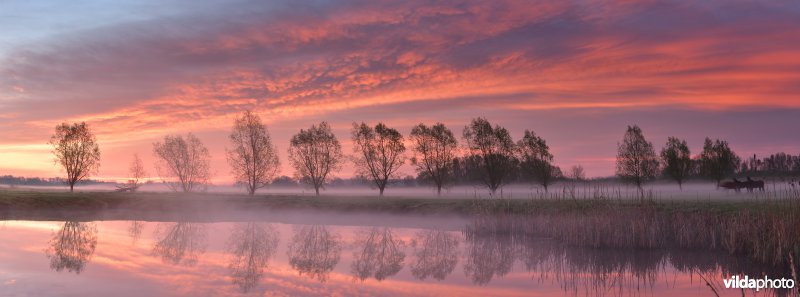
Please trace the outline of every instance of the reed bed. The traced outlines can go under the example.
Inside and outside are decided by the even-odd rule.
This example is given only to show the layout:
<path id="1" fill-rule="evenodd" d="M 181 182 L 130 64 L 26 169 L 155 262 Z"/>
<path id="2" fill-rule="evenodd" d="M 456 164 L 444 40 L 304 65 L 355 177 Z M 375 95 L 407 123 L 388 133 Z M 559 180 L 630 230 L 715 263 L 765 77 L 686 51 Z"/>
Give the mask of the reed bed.
<path id="1" fill-rule="evenodd" d="M 542 197 L 528 199 L 529 207 L 525 207 L 505 199 L 476 199 L 473 203 L 476 217 L 507 221 L 503 223 L 484 224 L 488 230 L 472 230 L 479 233 L 491 231 L 504 226 L 526 235 L 552 238 L 569 245 L 596 248 L 637 249 L 675 249 L 717 251 L 769 265 L 784 276 L 793 276 L 800 268 L 794 260 L 800 258 L 800 195 L 793 191 L 771 191 L 749 194 L 749 200 L 728 203 L 715 201 L 690 203 L 659 198 L 651 193 L 636 197 L 619 197 L 614 189 L 597 188 L 593 189 L 566 189 L 548 195 L 545 200 L 561 201 L 564 207 L 541 207 Z"/>
<path id="2" fill-rule="evenodd" d="M 699 249 L 676 248 L 672 246 L 668 248 L 600 248 L 566 242 L 552 238 L 542 238 L 541 229 L 534 227 L 526 217 L 514 214 L 504 215 L 486 213 L 482 215 L 476 215 L 463 231 L 466 245 L 465 273 L 476 285 L 488 284 L 494 278 L 503 277 L 511 271 L 515 263 L 520 263 L 531 275 L 532 279 L 539 282 L 556 282 L 566 292 L 586 296 L 638 296 L 654 294 L 660 292 L 657 286 L 670 286 L 670 279 L 681 273 L 688 273 L 701 284 L 708 283 L 709 287 L 719 291 L 723 289 L 720 276 L 743 275 L 757 276 L 769 272 L 771 276 L 791 276 L 787 270 L 771 264 L 763 263 L 739 256 Z M 763 290 L 758 294 L 751 292 L 755 296 L 798 296 L 798 292 L 787 290 Z M 560 229 L 560 226 L 550 226 L 550 229 Z M 712 290 L 708 290 L 709 296 L 713 296 Z"/>

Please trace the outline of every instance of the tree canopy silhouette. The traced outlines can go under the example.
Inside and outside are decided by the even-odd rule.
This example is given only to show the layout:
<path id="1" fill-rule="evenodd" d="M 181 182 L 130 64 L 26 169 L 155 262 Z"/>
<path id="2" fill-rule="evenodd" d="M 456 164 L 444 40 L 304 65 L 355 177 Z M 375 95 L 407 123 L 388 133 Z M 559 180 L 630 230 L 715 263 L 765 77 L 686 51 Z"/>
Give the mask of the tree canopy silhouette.
<path id="1" fill-rule="evenodd" d="M 354 162 L 358 171 L 359 175 L 364 176 L 375 184 L 379 190 L 380 196 L 382 196 L 390 178 L 394 176 L 396 172 L 405 161 L 404 153 L 406 149 L 403 142 L 403 136 L 395 129 L 387 127 L 384 123 L 379 123 L 373 128 L 362 122 L 361 124 L 353 123 L 352 138 L 354 146 L 353 149 L 355 153 Z"/>
<path id="2" fill-rule="evenodd" d="M 730 148 L 727 142 L 719 139 L 713 141 L 709 138 L 706 138 L 704 142 L 704 147 L 699 157 L 698 163 L 701 175 L 716 181 L 718 187 L 721 181 L 728 176 L 734 173 L 739 166 L 741 160 Z"/>
<path id="3" fill-rule="evenodd" d="M 85 122 L 71 124 L 63 123 L 55 127 L 55 133 L 49 142 L 53 147 L 53 153 L 55 157 L 55 163 L 60 165 L 66 171 L 70 192 L 74 191 L 74 185 L 79 181 L 86 179 L 92 174 L 98 171 L 100 164 L 100 153 L 99 146 L 94 135 Z"/>
<path id="4" fill-rule="evenodd" d="M 191 133 L 187 133 L 186 137 L 179 135 L 168 135 L 164 137 L 163 142 L 157 142 L 153 144 L 153 149 L 158 161 L 155 166 L 160 177 L 167 181 L 167 185 L 174 191 L 182 190 L 184 192 L 191 192 L 206 188 L 210 178 L 210 155 L 208 149 L 202 144 L 200 140 Z"/>
<path id="5" fill-rule="evenodd" d="M 134 154 L 134 157 L 129 166 L 129 183 L 130 187 L 128 189 L 135 192 L 142 183 L 142 179 L 146 178 L 147 174 L 142 161 L 138 154 Z"/>
<path id="6" fill-rule="evenodd" d="M 642 195 L 645 195 L 641 185 L 655 178 L 658 172 L 659 162 L 656 156 L 652 143 L 646 140 L 641 129 L 637 126 L 628 126 L 623 142 L 618 145 L 618 152 L 616 164 L 616 174 L 624 181 L 630 182 L 636 185 Z"/>
<path id="7" fill-rule="evenodd" d="M 259 116 L 249 111 L 245 111 L 241 116 L 235 120 L 234 127 L 229 137 L 232 147 L 227 153 L 227 159 L 232 169 L 232 173 L 237 183 L 245 185 L 249 195 L 254 195 L 256 190 L 269 184 L 276 175 L 279 169 L 279 161 L 276 148 L 273 144 L 269 133 L 266 127 L 262 122 Z"/>
<path id="8" fill-rule="evenodd" d="M 586 179 L 585 171 L 582 165 L 575 165 L 570 168 L 568 173 L 568 177 L 573 179 L 576 181 L 582 181 Z"/>
<path id="9" fill-rule="evenodd" d="M 295 175 L 300 181 L 313 187 L 318 197 L 320 188 L 324 187 L 332 172 L 341 168 L 343 155 L 340 144 L 327 122 L 322 122 L 318 125 L 313 125 L 307 130 L 302 129 L 291 138 L 288 151 L 290 160 L 295 170 Z"/>
<path id="10" fill-rule="evenodd" d="M 692 161 L 689 148 L 685 140 L 681 140 L 675 137 L 669 137 L 667 142 L 661 153 L 661 159 L 663 166 L 663 171 L 665 175 L 676 181 L 681 189 L 684 181 L 691 175 L 693 168 L 693 159 Z"/>
<path id="11" fill-rule="evenodd" d="M 481 179 L 491 192 L 495 193 L 501 186 L 505 184 L 512 175 L 516 166 L 516 160 L 514 157 L 515 145 L 508 131 L 504 128 L 498 125 L 492 127 L 491 123 L 484 118 L 479 117 L 472 120 L 470 124 L 465 127 L 463 133 L 463 137 L 470 155 L 477 157 L 481 168 L 483 169 L 481 173 Z"/>
<path id="12" fill-rule="evenodd" d="M 554 178 L 559 174 L 560 170 L 556 167 L 552 165 L 553 160 L 553 156 L 549 151 L 549 147 L 544 139 L 536 135 L 533 131 L 525 130 L 523 138 L 519 140 L 516 147 L 518 152 L 519 157 L 520 167 L 525 175 L 540 185 L 547 191 L 549 186 Z"/>
<path id="13" fill-rule="evenodd" d="M 433 181 L 437 189 L 437 195 L 441 195 L 442 187 L 452 178 L 453 172 L 453 160 L 456 156 L 458 148 L 458 142 L 451 130 L 441 123 L 437 123 L 430 127 L 420 123 L 412 129 L 410 136 L 413 146 L 414 156 L 411 160 L 412 164 L 416 166 L 417 172 Z"/>

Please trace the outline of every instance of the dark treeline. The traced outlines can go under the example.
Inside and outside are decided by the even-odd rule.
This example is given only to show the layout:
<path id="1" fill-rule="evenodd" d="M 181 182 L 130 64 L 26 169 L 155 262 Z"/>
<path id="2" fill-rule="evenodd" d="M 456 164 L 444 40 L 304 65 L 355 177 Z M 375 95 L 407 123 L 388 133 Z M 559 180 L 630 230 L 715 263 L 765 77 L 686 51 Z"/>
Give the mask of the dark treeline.
<path id="1" fill-rule="evenodd" d="M 289 139 L 288 160 L 295 172 L 291 176 L 281 175 L 279 154 L 266 126 L 255 112 L 246 111 L 235 120 L 226 153 L 233 177 L 252 196 L 257 189 L 267 186 L 292 186 L 301 184 L 315 190 L 317 195 L 328 186 L 367 185 L 378 190 L 381 197 L 389 187 L 426 185 L 434 187 L 439 195 L 443 188 L 455 185 L 482 185 L 494 194 L 506 184 L 525 183 L 537 186 L 546 191 L 554 182 L 566 180 L 583 180 L 586 174 L 579 164 L 564 171 L 554 163 L 556 159 L 545 139 L 530 129 L 525 129 L 521 138 L 515 139 L 507 129 L 482 117 L 474 118 L 457 133 L 442 123 L 418 123 L 408 135 L 383 123 L 353 123 L 351 131 L 352 153 L 347 155 L 329 123 L 323 121 L 306 129 L 301 129 Z M 758 181 L 749 178 L 800 177 L 800 156 L 778 153 L 762 158 L 755 156 L 744 160 L 732 150 L 726 140 L 706 138 L 701 152 L 692 154 L 686 141 L 676 137 L 669 137 L 660 150 L 648 140 L 640 126 L 628 126 L 618 148 L 615 171 L 616 179 L 636 186 L 644 196 L 643 185 L 657 179 L 672 180 L 680 187 L 689 179 L 702 179 L 716 182 L 717 186 L 739 189 Z M 211 179 L 210 152 L 201 140 L 192 133 L 167 135 L 153 144 L 156 174 L 173 191 L 205 191 Z M 99 168 L 100 152 L 95 136 L 86 123 L 59 124 L 50 142 L 57 162 L 68 175 L 62 180 L 71 186 L 86 179 Z M 147 174 L 137 154 L 133 156 L 128 186 L 120 190 L 134 191 Z M 345 164 L 351 164 L 356 172 L 355 178 L 345 179 L 336 175 Z M 15 184 L 19 182 L 0 180 L 4 183 Z M 734 179 L 747 177 L 745 182 Z"/>
<path id="2" fill-rule="evenodd" d="M 755 155 L 743 161 L 739 169 L 739 175 L 748 175 L 768 177 L 796 177 L 800 176 L 800 154 L 796 155 L 792 155 L 780 152 L 780 153 L 772 154 L 763 158 L 759 158 Z"/>
<path id="3" fill-rule="evenodd" d="M 43 186 L 53 186 L 57 185 L 60 186 L 66 184 L 66 179 L 58 177 L 51 178 L 28 177 L 5 175 L 0 177 L 0 184 L 11 185 Z M 105 181 L 93 180 L 89 179 L 80 182 L 81 184 L 94 185 L 117 184 L 114 182 L 109 182 Z"/>

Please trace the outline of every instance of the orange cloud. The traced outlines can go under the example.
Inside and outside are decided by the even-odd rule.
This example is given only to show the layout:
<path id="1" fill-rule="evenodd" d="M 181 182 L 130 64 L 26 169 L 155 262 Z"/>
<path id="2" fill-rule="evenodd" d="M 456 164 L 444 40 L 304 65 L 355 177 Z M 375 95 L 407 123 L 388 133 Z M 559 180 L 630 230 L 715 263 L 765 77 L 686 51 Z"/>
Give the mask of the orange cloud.
<path id="1" fill-rule="evenodd" d="M 254 6 L 249 14 L 236 10 L 211 11 L 202 16 L 192 15 L 76 31 L 68 38 L 52 38 L 32 48 L 22 45 L 0 60 L 0 144 L 43 143 L 54 125 L 62 121 L 89 121 L 105 144 L 114 150 L 143 145 L 165 134 L 191 131 L 224 132 L 234 115 L 246 109 L 256 110 L 270 123 L 293 122 L 304 127 L 320 120 L 350 122 L 366 116 L 356 111 L 400 104 L 408 110 L 436 105 L 443 116 L 465 108 L 475 112 L 452 120 L 466 122 L 470 117 L 491 114 L 497 110 L 566 112 L 583 109 L 626 110 L 657 108 L 678 108 L 715 112 L 731 112 L 753 109 L 800 109 L 797 81 L 800 77 L 800 61 L 794 58 L 800 47 L 800 23 L 791 2 L 727 4 L 635 1 L 592 1 L 584 3 L 495 1 L 475 2 L 376 1 L 365 3 L 355 1 L 333 6 L 298 5 L 273 9 Z M 424 118 L 398 118 L 390 111 L 382 113 L 383 120 L 416 122 Z M 103 174 L 122 176 L 122 166 L 111 165 Z M 218 171 L 227 172 L 222 162 Z"/>

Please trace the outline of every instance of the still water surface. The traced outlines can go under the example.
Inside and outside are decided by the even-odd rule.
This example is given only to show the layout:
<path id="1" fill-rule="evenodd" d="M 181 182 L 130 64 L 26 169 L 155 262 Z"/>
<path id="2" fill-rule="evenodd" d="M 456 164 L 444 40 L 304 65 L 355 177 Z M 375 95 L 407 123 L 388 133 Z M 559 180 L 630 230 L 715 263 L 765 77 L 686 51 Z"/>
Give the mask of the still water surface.
<path id="1" fill-rule="evenodd" d="M 770 271 L 745 260 L 709 252 L 600 250 L 565 246 L 546 238 L 518 237 L 505 232 L 475 233 L 474 221 L 455 219 L 419 224 L 424 218 L 406 218 L 409 223 L 375 224 L 304 224 L 256 221 L 229 222 L 61 221 L 0 221 L 0 296 L 317 296 L 396 296 L 715 296 L 705 279 L 723 296 L 741 296 L 741 291 L 723 288 L 722 278 L 732 273 Z"/>

